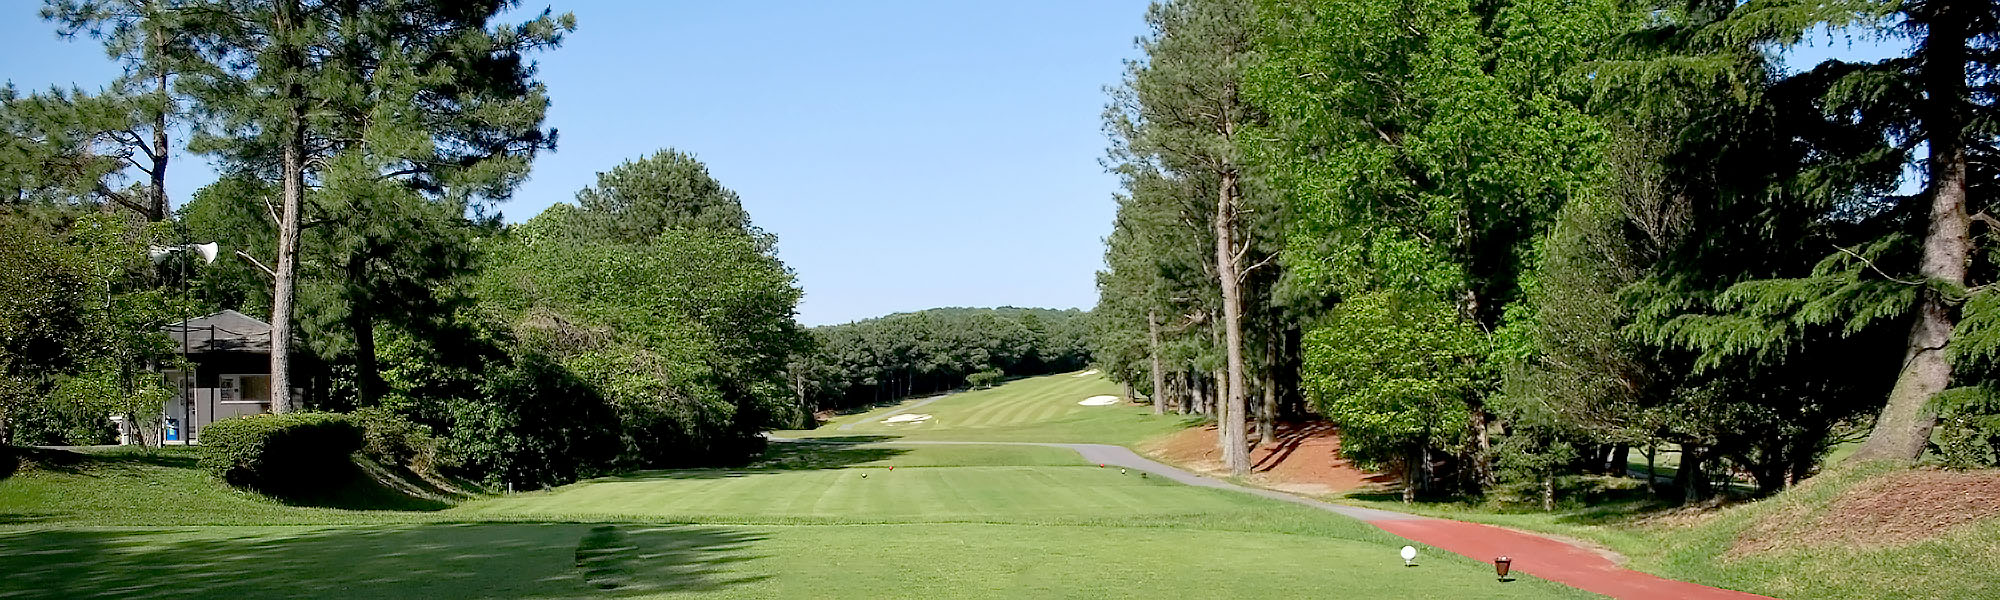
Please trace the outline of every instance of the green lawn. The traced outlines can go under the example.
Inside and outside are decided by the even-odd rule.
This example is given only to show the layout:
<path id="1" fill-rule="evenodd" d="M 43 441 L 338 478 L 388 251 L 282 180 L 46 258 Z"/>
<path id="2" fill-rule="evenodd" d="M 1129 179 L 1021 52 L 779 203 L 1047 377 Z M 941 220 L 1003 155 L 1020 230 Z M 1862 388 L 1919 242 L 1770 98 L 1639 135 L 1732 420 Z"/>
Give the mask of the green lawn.
<path id="1" fill-rule="evenodd" d="M 1395 551 L 1406 542 L 1357 521 L 1321 511 L 1243 494 L 1187 486 L 1086 464 L 1066 449 L 1026 446 L 839 445 L 777 443 L 761 462 L 743 468 L 658 471 L 595 479 L 551 490 L 475 498 L 441 510 L 355 510 L 290 506 L 229 488 L 192 468 L 184 454 L 97 456 L 65 465 L 29 465 L 0 483 L 0 598 L 588 598 L 819 598 L 1222 597 L 1583 598 L 1589 594 L 1530 578 L 1499 584 L 1483 563 L 1428 549 L 1419 568 L 1404 568 Z M 1051 411 L 1046 416 L 1069 425 L 1070 436 L 1091 428 L 1131 434 L 1154 418 L 1113 406 L 1103 417 Z M 1042 400 L 1093 383 L 1042 379 L 1010 383 Z M 989 394 L 1031 412 L 1036 401 Z M 1027 435 L 1033 420 L 1018 420 L 1011 435 Z M 980 415 L 970 406 L 947 409 Z"/>
<path id="2" fill-rule="evenodd" d="M 1100 376 L 1071 373 L 1017 380 L 998 387 L 955 394 L 907 412 L 911 414 L 929 414 L 932 419 L 911 423 L 882 423 L 883 417 L 923 401 L 919 399 L 858 414 L 843 416 L 814 430 L 779 432 L 794 437 L 883 436 L 912 440 L 1079 442 L 1131 445 L 1190 426 L 1200 420 L 1176 415 L 1153 416 L 1148 405 L 1083 406 L 1077 403 L 1092 396 L 1121 394 L 1120 386 Z"/>

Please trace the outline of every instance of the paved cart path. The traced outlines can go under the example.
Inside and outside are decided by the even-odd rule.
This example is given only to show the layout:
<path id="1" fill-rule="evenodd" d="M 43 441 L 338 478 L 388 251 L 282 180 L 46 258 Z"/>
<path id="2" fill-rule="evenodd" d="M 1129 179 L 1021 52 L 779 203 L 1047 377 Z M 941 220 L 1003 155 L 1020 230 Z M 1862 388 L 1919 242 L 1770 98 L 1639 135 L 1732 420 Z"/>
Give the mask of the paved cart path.
<path id="1" fill-rule="evenodd" d="M 1620 567 L 1614 560 L 1597 551 L 1557 539 L 1499 527 L 1370 508 L 1331 503 L 1273 490 L 1243 486 L 1194 473 L 1145 458 L 1125 447 L 1101 444 L 1014 442 L 904 441 L 857 442 L 773 437 L 775 442 L 899 445 L 1018 445 L 1067 448 L 1076 451 L 1088 462 L 1144 471 L 1189 485 L 1229 490 L 1312 507 L 1362 520 L 1395 535 L 1485 562 L 1502 555 L 1511 558 L 1513 570 L 1614 598 L 1640 600 L 1715 599 L 1765 599 L 1769 597 L 1669 579 Z"/>

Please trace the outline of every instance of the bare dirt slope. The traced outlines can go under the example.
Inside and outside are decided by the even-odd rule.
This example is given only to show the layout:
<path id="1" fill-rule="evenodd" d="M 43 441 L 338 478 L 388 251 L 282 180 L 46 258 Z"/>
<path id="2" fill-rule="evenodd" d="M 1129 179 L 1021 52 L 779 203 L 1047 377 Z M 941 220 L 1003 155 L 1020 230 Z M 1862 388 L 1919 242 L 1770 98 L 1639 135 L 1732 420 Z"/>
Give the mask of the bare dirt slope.
<path id="1" fill-rule="evenodd" d="M 1251 482 L 1264 487 L 1311 495 L 1333 494 L 1385 486 L 1394 481 L 1392 476 L 1360 470 L 1338 455 L 1339 441 L 1337 428 L 1324 422 L 1279 423 L 1276 443 L 1260 445 L 1253 452 Z M 1214 425 L 1187 429 L 1165 438 L 1150 442 L 1141 449 L 1147 454 L 1184 468 L 1211 475 L 1223 474 L 1224 469 Z"/>

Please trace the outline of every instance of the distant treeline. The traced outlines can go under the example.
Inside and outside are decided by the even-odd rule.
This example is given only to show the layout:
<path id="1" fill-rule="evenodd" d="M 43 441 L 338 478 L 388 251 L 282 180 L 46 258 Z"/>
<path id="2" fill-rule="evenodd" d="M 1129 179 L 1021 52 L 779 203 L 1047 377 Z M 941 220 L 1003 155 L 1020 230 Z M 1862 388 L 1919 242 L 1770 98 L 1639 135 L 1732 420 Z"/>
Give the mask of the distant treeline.
<path id="1" fill-rule="evenodd" d="M 1006 376 L 1036 375 L 1078 369 L 1092 361 L 1087 342 L 1090 329 L 1087 311 L 1003 307 L 999 308 L 939 308 L 811 329 L 819 350 L 792 364 L 794 390 L 805 407 L 814 410 L 846 408 L 997 381 Z"/>

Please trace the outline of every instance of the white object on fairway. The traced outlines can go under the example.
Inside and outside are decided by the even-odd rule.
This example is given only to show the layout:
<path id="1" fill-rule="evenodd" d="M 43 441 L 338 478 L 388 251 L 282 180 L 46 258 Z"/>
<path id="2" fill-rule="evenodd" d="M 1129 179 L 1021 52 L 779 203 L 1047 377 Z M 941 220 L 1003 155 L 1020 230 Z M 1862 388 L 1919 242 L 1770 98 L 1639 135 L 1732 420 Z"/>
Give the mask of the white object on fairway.
<path id="1" fill-rule="evenodd" d="M 902 423 L 919 422 L 931 419 L 933 415 L 925 414 L 900 414 L 884 419 L 882 422 L 886 424 L 895 424 Z"/>
<path id="2" fill-rule="evenodd" d="M 1072 375 L 1073 378 L 1077 378 L 1089 376 L 1099 374 L 1100 370 L 1096 369 L 1092 369 L 1087 371 L 1080 373 Z"/>
<path id="3" fill-rule="evenodd" d="M 1412 546 L 1405 545 L 1401 550 L 1399 555 L 1404 559 L 1406 566 L 1414 566 L 1413 561 L 1417 554 L 1416 549 Z"/>
<path id="4" fill-rule="evenodd" d="M 1119 403 L 1119 397 L 1110 395 L 1099 395 L 1090 397 L 1077 403 L 1086 406 L 1105 406 Z"/>

